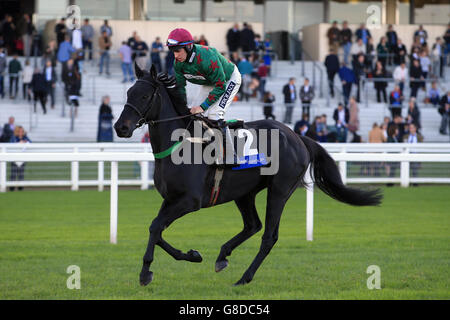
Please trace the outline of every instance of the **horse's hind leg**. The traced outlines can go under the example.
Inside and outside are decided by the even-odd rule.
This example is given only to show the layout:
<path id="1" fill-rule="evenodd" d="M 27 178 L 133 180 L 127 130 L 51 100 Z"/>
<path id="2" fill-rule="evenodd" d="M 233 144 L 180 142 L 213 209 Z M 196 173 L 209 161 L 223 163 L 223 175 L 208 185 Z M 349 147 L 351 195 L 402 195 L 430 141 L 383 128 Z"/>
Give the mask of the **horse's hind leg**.
<path id="1" fill-rule="evenodd" d="M 215 269 L 216 273 L 222 270 L 229 265 L 226 257 L 230 255 L 234 249 L 256 233 L 263 227 L 257 213 L 255 205 L 255 194 L 249 194 L 235 201 L 241 213 L 244 223 L 244 227 L 242 231 L 222 246 L 218 257 L 216 261 Z"/>
<path id="2" fill-rule="evenodd" d="M 178 202 L 175 204 L 171 204 L 166 201 L 164 201 L 157 217 L 153 220 L 149 230 L 150 232 L 149 240 L 145 254 L 143 258 L 143 264 L 140 276 L 140 281 L 141 285 L 147 285 L 153 280 L 153 274 L 150 270 L 150 266 L 153 261 L 155 244 L 160 246 L 173 257 L 178 260 L 187 260 L 193 262 L 200 262 L 203 260 L 197 251 L 191 250 L 185 254 L 169 245 L 162 237 L 162 231 L 170 225 L 174 221 L 180 217 L 190 212 L 194 211 L 194 209 L 186 210 L 189 207 L 182 201 Z"/>
<path id="3" fill-rule="evenodd" d="M 280 218 L 286 202 L 299 183 L 296 183 L 291 189 L 287 190 L 285 182 L 282 182 L 280 188 L 269 187 L 267 201 L 265 225 L 265 229 L 259 251 L 257 255 L 242 277 L 235 285 L 239 285 L 248 283 L 252 280 L 254 275 L 261 264 L 272 248 L 278 240 L 278 234 Z"/>

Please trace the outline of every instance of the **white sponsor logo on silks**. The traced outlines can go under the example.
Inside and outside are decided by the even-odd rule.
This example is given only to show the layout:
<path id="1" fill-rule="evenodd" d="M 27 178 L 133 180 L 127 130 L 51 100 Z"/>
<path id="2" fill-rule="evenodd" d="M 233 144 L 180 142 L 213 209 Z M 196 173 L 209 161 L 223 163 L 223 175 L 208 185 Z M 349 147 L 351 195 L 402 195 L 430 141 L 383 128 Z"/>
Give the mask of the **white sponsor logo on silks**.
<path id="1" fill-rule="evenodd" d="M 206 80 L 206 78 L 200 75 L 184 74 L 184 77 L 187 79 L 205 80 Z"/>

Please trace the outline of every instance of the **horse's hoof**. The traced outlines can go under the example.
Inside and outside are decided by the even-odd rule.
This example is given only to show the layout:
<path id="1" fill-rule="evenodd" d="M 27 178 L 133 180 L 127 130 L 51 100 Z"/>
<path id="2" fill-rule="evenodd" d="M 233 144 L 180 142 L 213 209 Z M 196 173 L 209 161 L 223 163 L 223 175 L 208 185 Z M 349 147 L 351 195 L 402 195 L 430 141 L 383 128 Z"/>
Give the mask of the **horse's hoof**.
<path id="1" fill-rule="evenodd" d="M 247 284 L 249 282 L 247 282 L 243 279 L 241 279 L 232 286 L 238 286 Z"/>
<path id="2" fill-rule="evenodd" d="M 228 264 L 228 260 L 225 259 L 221 261 L 217 261 L 215 265 L 215 270 L 216 272 L 220 272 L 221 271 L 227 267 L 229 263 Z"/>
<path id="3" fill-rule="evenodd" d="M 202 257 L 198 251 L 194 250 L 191 250 L 187 252 L 188 257 L 188 261 L 194 262 L 198 262 L 196 263 L 202 262 Z"/>
<path id="4" fill-rule="evenodd" d="M 140 277 L 140 284 L 141 286 L 145 286 L 149 284 L 153 279 L 153 272 L 149 271 L 145 271 L 147 272 L 141 272 Z"/>

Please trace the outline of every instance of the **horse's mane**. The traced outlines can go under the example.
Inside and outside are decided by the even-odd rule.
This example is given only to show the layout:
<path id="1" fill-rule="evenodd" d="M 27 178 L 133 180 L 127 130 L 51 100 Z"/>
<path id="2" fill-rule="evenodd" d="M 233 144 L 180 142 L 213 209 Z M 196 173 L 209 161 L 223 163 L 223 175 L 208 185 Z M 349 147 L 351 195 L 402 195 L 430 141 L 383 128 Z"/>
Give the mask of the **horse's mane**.
<path id="1" fill-rule="evenodd" d="M 178 115 L 185 115 L 190 114 L 190 110 L 187 106 L 186 95 L 178 86 L 174 76 L 168 76 L 167 73 L 158 73 L 156 80 L 165 87 L 167 93 Z M 150 73 L 145 73 L 147 74 L 143 77 L 150 76 Z"/>

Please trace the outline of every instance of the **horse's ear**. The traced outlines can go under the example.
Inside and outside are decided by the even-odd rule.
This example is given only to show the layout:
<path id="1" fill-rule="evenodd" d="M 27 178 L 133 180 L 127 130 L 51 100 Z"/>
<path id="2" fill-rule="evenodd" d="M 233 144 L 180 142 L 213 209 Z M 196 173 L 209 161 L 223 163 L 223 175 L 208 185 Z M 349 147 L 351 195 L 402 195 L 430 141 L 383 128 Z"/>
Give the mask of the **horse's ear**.
<path id="1" fill-rule="evenodd" d="M 157 76 L 157 72 L 156 68 L 154 64 L 153 63 L 150 69 L 150 74 L 153 80 L 154 78 L 156 81 Z"/>
<path id="2" fill-rule="evenodd" d="M 139 66 L 135 60 L 134 65 L 135 73 L 137 78 L 139 79 L 143 77 L 144 76 L 144 72 Z"/>

